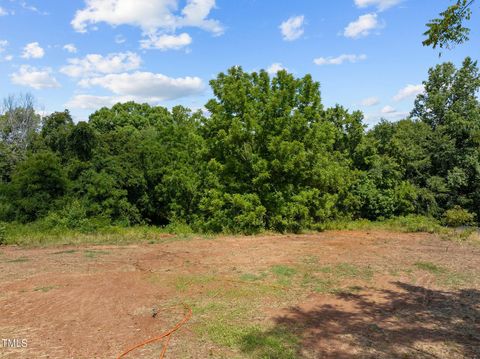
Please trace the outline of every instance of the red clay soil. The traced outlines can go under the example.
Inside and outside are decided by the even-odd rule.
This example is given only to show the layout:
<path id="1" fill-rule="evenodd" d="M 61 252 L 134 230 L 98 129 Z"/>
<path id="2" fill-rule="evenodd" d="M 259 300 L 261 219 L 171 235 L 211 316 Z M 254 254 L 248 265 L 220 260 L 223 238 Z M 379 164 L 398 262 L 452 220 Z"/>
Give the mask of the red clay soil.
<path id="1" fill-rule="evenodd" d="M 132 345 L 159 334 L 173 326 L 184 316 L 180 302 L 191 300 L 191 292 L 181 293 L 171 285 L 152 285 L 152 273 L 167 283 L 178 275 L 209 274 L 229 278 L 240 273 L 260 272 L 278 264 L 295 265 L 308 256 L 318 258 L 320 266 L 347 263 L 371 267 L 375 272 L 374 281 L 356 291 L 331 294 L 307 293 L 292 305 L 277 308 L 265 303 L 261 319 L 273 329 L 286 328 L 300 338 L 297 358 L 480 358 L 480 247 L 443 241 L 430 234 L 406 234 L 382 232 L 340 231 L 308 235 L 300 235 L 217 238 L 213 240 L 199 239 L 146 245 L 45 248 L 26 249 L 17 247 L 0 247 L 0 353 L 0 358 L 114 358 Z M 233 357 L 228 352 L 196 334 L 187 325 L 173 336 L 166 358 Z M 453 288 L 448 282 L 442 287 L 428 271 L 397 271 L 403 268 L 414 268 L 414 264 L 422 261 L 435 263 L 455 273 L 475 273 L 477 278 Z M 161 350 L 161 343 L 128 356 L 132 358 L 157 358 Z M 6 348 L 1 341 L 7 338 L 27 339 L 27 348 Z M 235 356 L 242 357 L 244 353 L 236 351 Z"/>

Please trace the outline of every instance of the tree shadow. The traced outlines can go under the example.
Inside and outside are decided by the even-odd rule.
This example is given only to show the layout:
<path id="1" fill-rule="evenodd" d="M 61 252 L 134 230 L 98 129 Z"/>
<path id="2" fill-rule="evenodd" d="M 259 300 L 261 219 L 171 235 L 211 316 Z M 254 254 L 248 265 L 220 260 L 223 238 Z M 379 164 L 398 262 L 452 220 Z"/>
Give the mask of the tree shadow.
<path id="1" fill-rule="evenodd" d="M 392 290 L 371 291 L 361 294 L 340 293 L 326 303 L 318 304 L 313 303 L 300 307 L 292 307 L 274 319 L 275 324 L 271 330 L 264 332 L 257 331 L 249 333 L 242 338 L 242 351 L 264 358 L 449 358 L 480 358 L 480 291 L 473 289 L 464 289 L 452 292 L 432 290 L 396 281 Z M 271 355 L 273 342 L 277 346 L 275 355 Z"/>

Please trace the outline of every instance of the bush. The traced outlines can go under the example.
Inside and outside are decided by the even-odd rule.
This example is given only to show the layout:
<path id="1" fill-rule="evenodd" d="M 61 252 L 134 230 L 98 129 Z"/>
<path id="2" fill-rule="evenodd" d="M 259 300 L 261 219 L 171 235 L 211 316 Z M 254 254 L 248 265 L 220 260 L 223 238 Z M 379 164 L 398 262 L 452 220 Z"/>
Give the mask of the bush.
<path id="1" fill-rule="evenodd" d="M 261 232 L 265 227 L 265 219 L 266 211 L 265 207 L 261 204 L 260 200 L 256 194 L 223 194 L 215 189 L 207 192 L 199 205 L 203 215 L 198 218 L 196 225 L 201 231 L 217 233 L 223 232 L 230 233 L 239 233 L 249 235 L 255 234 Z"/>
<path id="2" fill-rule="evenodd" d="M 424 232 L 433 233 L 438 232 L 441 228 L 440 223 L 435 219 L 431 217 L 426 216 L 414 215 L 407 215 L 409 216 L 399 217 L 393 218 L 386 221 L 385 220 L 385 224 L 393 230 L 399 230 L 403 232 L 411 233 L 416 232 Z"/>
<path id="3" fill-rule="evenodd" d="M 61 209 L 57 211 L 50 211 L 47 216 L 37 221 L 36 224 L 45 231 L 60 230 L 75 230 L 84 233 L 92 233 L 104 228 L 110 227 L 112 224 L 110 218 L 99 216 L 87 216 L 86 207 L 84 203 L 78 200 L 74 200 L 68 203 Z"/>
<path id="4" fill-rule="evenodd" d="M 17 214 L 16 219 L 23 222 L 30 222 L 46 216 L 48 212 L 56 207 L 57 200 L 63 196 L 67 187 L 67 179 L 65 170 L 56 154 L 47 151 L 43 151 L 38 153 L 32 154 L 19 164 L 12 175 L 11 188 L 10 193 L 13 198 L 12 202 Z"/>
<path id="5" fill-rule="evenodd" d="M 462 226 L 471 225 L 475 223 L 475 215 L 464 209 L 459 206 L 456 206 L 449 210 L 444 213 L 443 220 L 444 224 L 450 227 L 458 227 Z"/>

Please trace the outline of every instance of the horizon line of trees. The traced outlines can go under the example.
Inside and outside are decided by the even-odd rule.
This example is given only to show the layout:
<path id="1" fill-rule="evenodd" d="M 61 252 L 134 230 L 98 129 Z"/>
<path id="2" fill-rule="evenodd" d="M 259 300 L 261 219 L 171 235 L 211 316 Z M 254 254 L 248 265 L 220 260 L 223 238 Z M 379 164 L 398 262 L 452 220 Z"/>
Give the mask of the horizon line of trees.
<path id="1" fill-rule="evenodd" d="M 233 67 L 210 82 L 215 97 L 205 104 L 210 116 L 178 106 L 171 109 L 130 102 L 99 110 L 90 116 L 89 121 L 75 124 L 67 110 L 41 118 L 35 113 L 32 97 L 8 98 L 0 118 L 0 221 L 25 223 L 44 220 L 55 226 L 77 228 L 97 223 L 166 225 L 180 223 L 190 225 L 195 231 L 254 233 L 267 229 L 282 232 L 321 228 L 323 223 L 338 219 L 379 219 L 416 214 L 440 218 L 450 211 L 470 222 L 480 217 L 480 104 L 478 98 L 480 79 L 477 63 L 467 57 L 459 69 L 447 62 L 430 69 L 423 94 L 419 95 L 409 118 L 395 122 L 383 121 L 367 131 L 362 112 L 350 112 L 341 106 L 326 108 L 321 103 L 320 85 L 309 74 L 300 79 L 282 70 L 272 77 L 265 71 L 246 73 L 239 67 Z"/>

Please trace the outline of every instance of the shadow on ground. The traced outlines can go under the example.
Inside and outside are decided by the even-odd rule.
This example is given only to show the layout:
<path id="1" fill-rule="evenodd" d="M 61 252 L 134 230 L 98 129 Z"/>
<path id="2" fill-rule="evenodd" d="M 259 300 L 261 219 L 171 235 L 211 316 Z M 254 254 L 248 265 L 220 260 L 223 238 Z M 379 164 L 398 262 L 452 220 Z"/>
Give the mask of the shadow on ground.
<path id="1" fill-rule="evenodd" d="M 443 358 L 480 358 L 480 290 L 468 289 L 451 292 L 432 290 L 395 281 L 394 289 L 356 294 L 340 293 L 331 301 L 320 299 L 309 304 L 290 308 L 274 320 L 275 326 L 267 332 L 253 331 L 244 336 L 242 340 L 242 350 L 256 357 L 269 358 Z"/>

